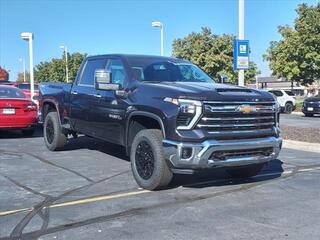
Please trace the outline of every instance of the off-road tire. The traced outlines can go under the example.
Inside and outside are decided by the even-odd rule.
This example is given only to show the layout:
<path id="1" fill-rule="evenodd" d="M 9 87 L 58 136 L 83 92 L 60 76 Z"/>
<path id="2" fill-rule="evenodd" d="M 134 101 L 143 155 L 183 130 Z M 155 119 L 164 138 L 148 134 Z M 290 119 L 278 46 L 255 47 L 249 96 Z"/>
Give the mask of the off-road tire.
<path id="1" fill-rule="evenodd" d="M 139 186 L 145 189 L 152 190 L 156 190 L 166 188 L 169 184 L 172 179 L 173 174 L 169 168 L 164 157 L 163 150 L 162 141 L 163 137 L 161 131 L 157 129 L 144 129 L 137 133 L 133 141 L 131 148 L 130 156 L 132 172 L 135 179 Z M 152 175 L 147 178 L 142 176 L 141 171 L 142 171 L 141 167 L 139 169 L 139 165 L 141 166 L 141 161 L 139 158 L 141 159 L 141 144 L 148 146 L 148 157 L 153 156 L 153 169 L 149 175 Z M 146 160 L 147 155 L 144 153 L 144 160 Z"/>
<path id="2" fill-rule="evenodd" d="M 291 114 L 294 109 L 294 107 L 292 103 L 288 102 L 285 104 L 284 111 L 285 113 L 290 114 Z"/>
<path id="3" fill-rule="evenodd" d="M 244 179 L 252 177 L 256 175 L 261 171 L 265 164 L 266 163 L 260 163 L 262 164 L 258 164 L 242 166 L 238 167 L 230 168 L 226 170 L 229 175 L 234 178 L 239 178 Z"/>
<path id="4" fill-rule="evenodd" d="M 43 127 L 44 140 L 46 145 L 49 150 L 54 151 L 60 150 L 64 147 L 67 142 L 67 137 L 66 135 L 62 133 L 62 129 L 61 126 L 57 112 L 50 112 L 46 115 Z"/>

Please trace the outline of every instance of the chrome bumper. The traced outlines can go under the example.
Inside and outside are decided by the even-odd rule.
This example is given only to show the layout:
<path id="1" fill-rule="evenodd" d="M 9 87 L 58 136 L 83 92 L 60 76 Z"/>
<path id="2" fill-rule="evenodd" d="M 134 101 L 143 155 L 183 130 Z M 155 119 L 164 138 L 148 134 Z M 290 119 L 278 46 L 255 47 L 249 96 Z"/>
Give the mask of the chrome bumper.
<path id="1" fill-rule="evenodd" d="M 172 164 L 173 168 L 193 169 L 197 169 L 219 167 L 237 166 L 268 162 L 277 158 L 282 145 L 282 138 L 270 137 L 262 138 L 246 140 L 208 140 L 201 143 L 184 143 L 167 140 L 163 140 L 163 145 L 165 158 Z M 215 152 L 225 152 L 234 152 L 233 156 L 226 156 L 223 160 L 214 158 L 213 156 Z M 271 149 L 269 153 L 265 155 L 263 154 L 254 154 L 254 149 L 260 149 L 265 148 Z M 189 154 L 188 158 L 182 158 L 183 153 L 182 152 L 188 148 Z M 252 150 L 252 154 L 244 154 L 241 152 Z M 240 154 L 237 156 L 238 150 Z"/>

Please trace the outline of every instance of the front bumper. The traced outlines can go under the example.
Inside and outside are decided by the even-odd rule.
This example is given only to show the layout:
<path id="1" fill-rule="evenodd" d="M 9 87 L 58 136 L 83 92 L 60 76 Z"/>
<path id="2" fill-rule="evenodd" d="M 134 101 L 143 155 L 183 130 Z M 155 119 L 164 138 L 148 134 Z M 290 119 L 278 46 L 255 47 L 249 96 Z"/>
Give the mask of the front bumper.
<path id="1" fill-rule="evenodd" d="M 267 162 L 277 158 L 282 146 L 282 138 L 278 137 L 266 137 L 266 138 L 234 140 L 208 140 L 201 143 L 186 143 L 167 140 L 163 140 L 163 146 L 165 158 L 169 161 L 173 168 L 180 169 L 205 169 L 217 167 L 232 167 Z M 183 151 L 187 151 L 186 158 L 183 157 L 184 153 Z"/>

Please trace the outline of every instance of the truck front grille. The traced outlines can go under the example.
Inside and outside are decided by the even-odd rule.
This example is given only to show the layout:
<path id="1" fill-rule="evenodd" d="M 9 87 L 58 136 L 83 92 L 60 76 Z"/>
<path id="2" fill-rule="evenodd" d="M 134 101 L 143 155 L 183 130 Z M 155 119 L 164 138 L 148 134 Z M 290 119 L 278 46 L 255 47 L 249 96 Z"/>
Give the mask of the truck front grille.
<path id="1" fill-rule="evenodd" d="M 208 132 L 213 134 L 230 133 L 245 133 L 259 131 L 263 131 L 270 130 L 274 128 L 276 124 L 276 111 L 274 102 L 222 102 L 204 102 L 204 112 L 202 117 L 197 124 L 197 128 L 202 129 Z"/>

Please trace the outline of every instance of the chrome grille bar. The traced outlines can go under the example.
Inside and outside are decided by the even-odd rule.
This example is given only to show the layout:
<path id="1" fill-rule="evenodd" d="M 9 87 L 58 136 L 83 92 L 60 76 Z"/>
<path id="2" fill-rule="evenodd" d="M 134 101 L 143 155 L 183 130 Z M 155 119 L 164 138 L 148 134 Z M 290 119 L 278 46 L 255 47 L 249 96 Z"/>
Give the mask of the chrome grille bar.
<path id="1" fill-rule="evenodd" d="M 218 118 L 204 117 L 201 119 L 204 121 L 237 121 L 254 120 L 260 120 L 269 119 L 274 120 L 274 116 L 258 116 L 254 117 L 222 117 Z"/>
<path id="2" fill-rule="evenodd" d="M 197 126 L 201 128 L 204 127 L 209 128 L 207 127 L 219 128 L 219 127 L 223 128 L 234 127 L 234 128 L 239 127 L 247 127 L 262 126 L 266 126 L 271 125 L 271 126 L 275 123 L 273 122 L 263 122 L 265 123 L 260 123 L 244 124 L 198 124 Z"/>

